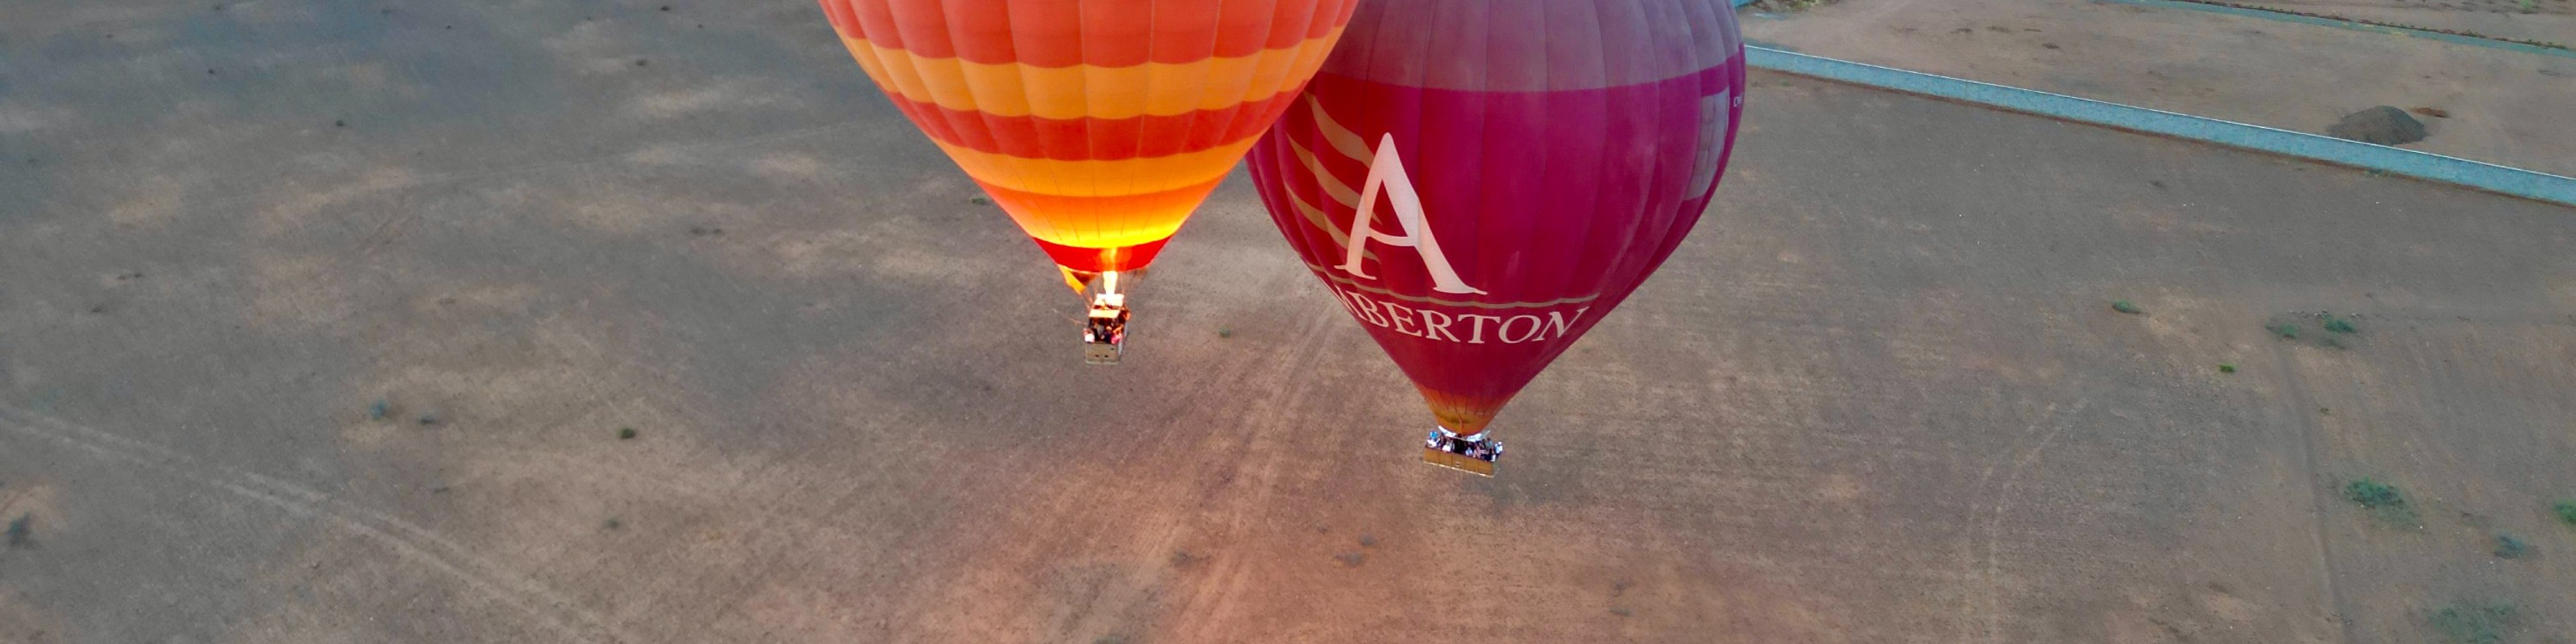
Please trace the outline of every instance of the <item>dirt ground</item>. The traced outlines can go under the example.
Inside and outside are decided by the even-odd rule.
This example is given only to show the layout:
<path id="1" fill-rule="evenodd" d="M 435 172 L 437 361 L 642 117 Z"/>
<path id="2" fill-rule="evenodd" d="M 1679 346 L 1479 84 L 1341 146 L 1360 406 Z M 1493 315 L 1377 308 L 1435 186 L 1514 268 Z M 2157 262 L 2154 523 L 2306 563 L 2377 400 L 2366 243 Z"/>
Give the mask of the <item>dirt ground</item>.
<path id="1" fill-rule="evenodd" d="M 2576 129 L 2563 126 L 2568 106 L 2576 104 L 2576 59 L 2217 13 L 2083 0 L 1846 0 L 1781 17 L 1748 17 L 1743 27 L 1750 42 L 1805 53 L 2322 135 L 2341 116 L 2379 105 L 2442 110 L 2447 117 L 2422 116 L 2429 138 L 2405 148 L 2576 177 Z M 2523 25 L 2522 37 L 2576 43 L 2576 15 L 2554 13 L 2504 16 L 2488 13 L 2300 4 L 2296 10 L 2390 19 L 2435 27 L 2496 30 L 2501 22 Z"/>
<path id="2" fill-rule="evenodd" d="M 2278 0 L 2237 2 L 2244 5 L 2425 28 L 2472 32 L 2493 37 L 2550 42 L 2576 47 L 2576 0 Z"/>
<path id="3" fill-rule="evenodd" d="M 1756 74 L 1742 142 L 1713 211 L 1665 270 L 1535 383 L 1495 426 L 1514 446 L 1497 479 L 1467 477 L 1417 462 L 1425 413 L 1407 383 L 1276 239 L 1246 181 L 1223 187 L 1147 278 L 1125 365 L 1080 365 L 1071 298 L 1026 240 L 864 81 L 810 4 L 484 3 L 415 8 L 259 0 L 222 7 L 50 2 L 0 23 L 0 415 L 0 521 L 26 520 L 0 548 L 0 642 L 2413 642 L 2436 641 L 2444 610 L 2510 604 L 2503 642 L 2576 642 L 2576 530 L 2552 523 L 2547 502 L 2576 496 L 2576 213 L 2534 202 L 1782 76 Z M 2402 488 L 2408 512 L 2367 512 L 2341 496 L 2361 476 Z M 2499 530 L 2533 548 L 2517 560 L 2492 555 Z M 2325 332 L 2318 310 L 2356 322 L 2358 334 Z M 2264 329 L 2284 320 L 2308 325 L 2291 341 Z"/>

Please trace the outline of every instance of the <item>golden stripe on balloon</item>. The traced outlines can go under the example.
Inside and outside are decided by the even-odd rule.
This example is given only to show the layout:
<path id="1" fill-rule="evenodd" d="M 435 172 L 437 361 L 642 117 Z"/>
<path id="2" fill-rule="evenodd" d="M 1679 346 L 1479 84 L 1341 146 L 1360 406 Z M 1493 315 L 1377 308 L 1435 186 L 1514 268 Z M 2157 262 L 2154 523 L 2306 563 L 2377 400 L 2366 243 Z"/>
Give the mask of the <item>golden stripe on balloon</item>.
<path id="1" fill-rule="evenodd" d="M 1298 89 L 1321 63 L 1341 32 L 1339 28 L 1289 47 L 1268 49 L 1240 57 L 1210 57 L 1186 63 L 1147 63 L 1122 67 L 1086 65 L 1043 67 L 1017 63 L 977 63 L 954 57 L 931 58 L 877 45 L 849 32 L 840 34 L 856 60 L 877 83 L 908 100 L 935 104 L 948 109 L 1010 117 L 1027 116 L 1056 119 L 1093 118 L 1119 119 L 1150 115 L 1165 116 L 1220 109 Z M 1145 91 L 1104 91 L 1111 88 L 1140 88 Z M 1241 79 L 1220 85 L 1212 79 Z"/>
<path id="2" fill-rule="evenodd" d="M 1247 139 L 1198 151 L 1162 156 L 1112 160 L 1060 160 L 1022 157 L 978 151 L 936 140 L 932 140 L 976 180 L 1020 191 L 1072 196 L 1114 196 L 1159 192 L 1218 179 L 1228 173 L 1258 138 Z"/>
<path id="3" fill-rule="evenodd" d="M 1204 0 L 823 0 L 832 24 L 860 66 L 918 126 L 1059 262 L 1071 262 L 1058 250 L 1096 248 L 1140 249 L 1133 261 L 1140 266 L 1212 191 L 1323 63 L 1351 13 L 1350 0 L 1275 0 L 1245 4 Z"/>
<path id="4" fill-rule="evenodd" d="M 1136 245 L 1167 238 L 1178 230 L 1187 217 L 1222 180 L 1223 176 L 1208 181 L 1157 192 L 1112 196 L 1070 196 L 1019 191 L 987 183 L 978 183 L 1027 233 L 1039 239 L 1069 246 L 1100 248 Z"/>
<path id="5" fill-rule="evenodd" d="M 1259 49 L 1284 47 L 1344 25 L 1351 12 L 1350 0 L 1270 0 L 1248 1 L 1200 0 L 823 0 L 834 25 L 879 37 L 884 45 L 936 57 L 959 57 L 980 62 L 1024 62 L 1051 67 L 1084 64 L 1126 66 L 1150 61 L 1182 62 L 1208 55 L 1239 55 Z"/>
<path id="6" fill-rule="evenodd" d="M 1002 117 L 980 112 L 963 112 L 895 96 L 891 100 L 928 135 L 941 142 L 984 152 L 1054 160 L 1123 159 L 1198 151 L 1259 136 L 1269 128 L 1272 116 L 1297 95 L 1284 92 L 1267 99 L 1241 103 L 1221 109 L 1196 111 L 1173 116 L 1145 116 L 1123 119 L 1049 119 L 1032 116 Z"/>

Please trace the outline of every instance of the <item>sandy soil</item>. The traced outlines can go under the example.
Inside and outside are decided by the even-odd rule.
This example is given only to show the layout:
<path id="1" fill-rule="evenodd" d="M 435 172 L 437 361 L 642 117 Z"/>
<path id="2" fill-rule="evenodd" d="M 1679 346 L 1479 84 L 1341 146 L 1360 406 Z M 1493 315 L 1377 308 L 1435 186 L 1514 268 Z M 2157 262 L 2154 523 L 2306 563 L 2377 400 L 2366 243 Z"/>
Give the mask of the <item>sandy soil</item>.
<path id="1" fill-rule="evenodd" d="M 1498 479 L 1465 477 L 1416 462 L 1425 413 L 1403 378 L 1280 245 L 1245 181 L 1224 186 L 1145 283 L 1126 365 L 1080 365 L 1070 298 L 1028 242 L 870 88 L 808 5 L 469 4 L 415 9 L 264 0 L 221 8 L 53 2 L 0 24 L 0 292 L 0 520 L 29 517 L 26 543 L 0 547 L 0 641 L 15 642 L 2424 642 L 2440 608 L 2510 601 L 2517 643 L 2576 635 L 2576 530 L 2548 523 L 2545 501 L 2576 495 L 2576 241 L 2566 208 L 1837 85 L 1757 74 L 1741 149 L 1704 227 L 1657 277 L 1538 381 L 1496 425 L 1514 448 Z M 2342 348 L 2274 338 L 2263 324 L 2326 309 L 2359 321 Z M 2401 522 L 2356 509 L 2336 490 L 2360 475 L 2396 482 L 2416 512 Z M 2537 557 L 2492 557 L 2491 531 L 2519 534 Z"/>
<path id="2" fill-rule="evenodd" d="M 1744 29 L 1750 41 L 1812 54 L 2304 132 L 2322 133 L 2341 116 L 2377 105 L 2438 108 L 2447 118 L 2425 117 L 2429 138 L 2406 148 L 2576 177 L 2576 128 L 2563 127 L 2567 106 L 2576 104 L 2576 59 L 2207 12 L 2077 0 L 1848 0 L 1780 18 L 1749 18 Z M 2560 26 L 2576 26 L 2555 14 L 2510 20 L 2550 19 Z"/>
<path id="3" fill-rule="evenodd" d="M 2245 2 L 2239 4 L 2393 24 L 2473 32 L 2487 36 L 2548 42 L 2576 46 L 2576 0 L 2517 0 L 2278 0 Z"/>

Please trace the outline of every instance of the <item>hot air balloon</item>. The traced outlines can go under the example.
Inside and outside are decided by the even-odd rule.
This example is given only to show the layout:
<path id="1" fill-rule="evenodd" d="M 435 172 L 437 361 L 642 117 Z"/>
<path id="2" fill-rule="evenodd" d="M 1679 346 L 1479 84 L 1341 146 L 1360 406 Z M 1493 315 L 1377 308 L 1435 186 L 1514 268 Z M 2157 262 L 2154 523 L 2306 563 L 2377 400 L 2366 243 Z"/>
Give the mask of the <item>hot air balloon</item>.
<path id="1" fill-rule="evenodd" d="M 1733 142 L 1745 80 L 1741 40 L 1726 0 L 1371 0 L 1361 2 L 1342 41 L 1288 113 L 1248 156 L 1256 183 L 1278 229 L 1317 277 L 1418 387 L 1438 423 L 1425 437 L 1425 461 L 1490 476 L 1502 448 L 1488 427 L 1499 410 L 1557 356 L 1620 303 L 1672 253 L 1709 203 Z"/>
<path id="2" fill-rule="evenodd" d="M 1092 294 L 1084 334 L 1087 362 L 1114 363 L 1122 351 L 1128 317 L 1125 289 L 1291 100 L 1340 36 L 1353 0 L 820 0 L 832 24 L 867 75 L 1056 262 L 1069 285 Z"/>

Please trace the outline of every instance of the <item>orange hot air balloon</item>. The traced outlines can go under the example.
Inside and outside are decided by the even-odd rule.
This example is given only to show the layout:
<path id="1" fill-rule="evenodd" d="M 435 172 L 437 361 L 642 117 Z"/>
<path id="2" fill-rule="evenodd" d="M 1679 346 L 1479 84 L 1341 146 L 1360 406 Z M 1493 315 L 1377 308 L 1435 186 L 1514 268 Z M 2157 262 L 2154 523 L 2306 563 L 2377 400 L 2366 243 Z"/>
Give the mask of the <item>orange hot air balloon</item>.
<path id="1" fill-rule="evenodd" d="M 861 66 L 899 108 L 984 189 L 1058 265 L 1079 292 L 1088 283 L 1092 296 L 1084 337 L 1089 362 L 1114 363 L 1123 344 L 1127 311 L 1119 273 L 1130 282 L 1282 112 L 1320 65 L 1351 15 L 1354 0 L 820 0 L 833 26 Z"/>

